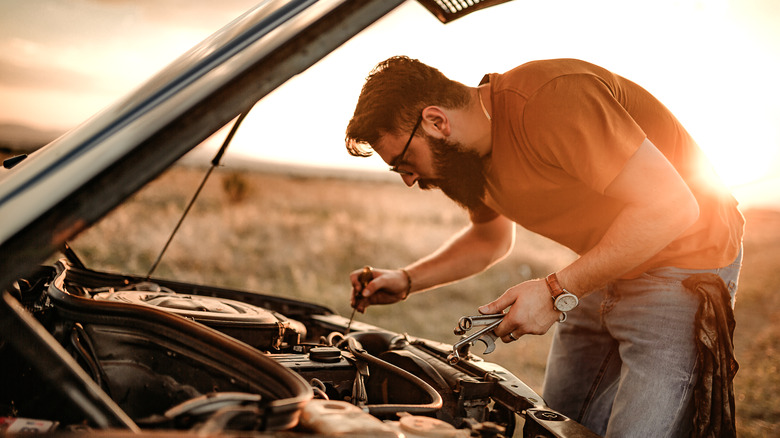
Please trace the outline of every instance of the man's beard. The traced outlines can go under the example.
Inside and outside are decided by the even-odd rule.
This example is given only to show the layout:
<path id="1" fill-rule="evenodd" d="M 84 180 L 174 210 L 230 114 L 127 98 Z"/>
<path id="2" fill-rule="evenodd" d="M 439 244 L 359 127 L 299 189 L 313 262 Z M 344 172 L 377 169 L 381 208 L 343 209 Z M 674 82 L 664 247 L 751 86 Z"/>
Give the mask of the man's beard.
<path id="1" fill-rule="evenodd" d="M 469 210 L 474 210 L 482 205 L 485 192 L 486 181 L 484 170 L 486 159 L 480 156 L 474 151 L 468 150 L 461 144 L 429 136 L 425 136 L 431 149 L 438 178 L 418 181 L 419 188 L 427 190 L 438 187 L 447 196 L 461 206 Z"/>

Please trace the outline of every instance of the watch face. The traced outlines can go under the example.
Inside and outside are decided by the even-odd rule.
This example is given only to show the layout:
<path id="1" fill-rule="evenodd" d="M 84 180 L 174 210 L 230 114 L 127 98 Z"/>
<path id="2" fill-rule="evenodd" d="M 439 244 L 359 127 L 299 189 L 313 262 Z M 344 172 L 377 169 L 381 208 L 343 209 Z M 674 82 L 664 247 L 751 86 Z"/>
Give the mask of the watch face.
<path id="1" fill-rule="evenodd" d="M 557 297 L 555 301 L 555 308 L 559 311 L 563 312 L 567 312 L 573 310 L 578 304 L 578 298 L 574 295 L 570 293 L 564 293 Z"/>

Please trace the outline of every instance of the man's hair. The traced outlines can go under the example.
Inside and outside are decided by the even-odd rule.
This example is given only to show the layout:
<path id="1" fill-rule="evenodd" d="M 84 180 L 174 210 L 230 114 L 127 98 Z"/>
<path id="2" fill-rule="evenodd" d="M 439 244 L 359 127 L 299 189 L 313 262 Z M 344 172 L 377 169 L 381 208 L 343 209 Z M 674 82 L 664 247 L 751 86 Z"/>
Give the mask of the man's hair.
<path id="1" fill-rule="evenodd" d="M 402 56 L 396 56 L 379 63 L 370 73 L 362 89 L 353 116 L 348 125 L 346 132 L 346 148 L 351 155 L 364 157 L 372 155 L 372 146 L 376 144 L 382 136 L 390 133 L 399 135 L 403 132 L 410 131 L 424 108 L 431 105 L 454 109 L 465 106 L 469 100 L 468 88 L 460 83 L 449 79 L 438 70 L 417 60 Z"/>

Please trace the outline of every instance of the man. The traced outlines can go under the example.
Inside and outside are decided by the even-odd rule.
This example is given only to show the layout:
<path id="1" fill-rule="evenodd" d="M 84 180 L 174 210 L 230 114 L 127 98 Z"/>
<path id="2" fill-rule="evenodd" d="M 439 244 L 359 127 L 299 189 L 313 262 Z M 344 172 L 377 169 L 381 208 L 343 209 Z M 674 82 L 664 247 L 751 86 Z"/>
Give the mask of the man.
<path id="1" fill-rule="evenodd" d="M 416 183 L 422 189 L 437 187 L 469 211 L 471 223 L 434 253 L 398 270 L 375 269 L 373 279 L 364 289 L 353 272 L 353 305 L 363 312 L 368 305 L 394 303 L 410 295 L 479 273 L 504 257 L 513 248 L 515 223 L 569 247 L 580 256 L 574 262 L 546 278 L 521 282 L 478 310 L 483 313 L 509 312 L 495 332 L 506 343 L 526 334 L 543 334 L 558 322 L 544 382 L 544 397 L 549 405 L 603 435 L 644 437 L 685 434 L 691 420 L 691 387 L 695 378 L 696 352 L 693 331 L 698 300 L 680 284 L 693 273 L 712 272 L 721 276 L 734 296 L 741 259 L 743 219 L 732 196 L 716 184 L 713 174 L 697 145 L 669 110 L 637 84 L 590 63 L 568 59 L 529 62 L 503 74 L 488 74 L 479 87 L 469 87 L 448 79 L 435 69 L 405 57 L 395 57 L 378 64 L 365 83 L 345 137 L 352 155 L 366 156 L 375 150 L 410 187 Z"/>

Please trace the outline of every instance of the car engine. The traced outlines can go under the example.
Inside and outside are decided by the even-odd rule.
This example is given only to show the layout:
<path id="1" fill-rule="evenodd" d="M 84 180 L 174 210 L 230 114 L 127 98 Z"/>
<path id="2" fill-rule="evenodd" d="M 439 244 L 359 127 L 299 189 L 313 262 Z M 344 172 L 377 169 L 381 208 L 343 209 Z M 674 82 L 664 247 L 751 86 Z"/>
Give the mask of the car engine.
<path id="1" fill-rule="evenodd" d="M 230 432 L 249 432 L 272 436 L 360 434 L 374 436 L 513 436 L 518 417 L 524 416 L 525 432 L 536 430 L 535 436 L 565 436 L 561 431 L 582 426 L 546 408 L 541 398 L 508 371 L 472 355 L 455 366 L 446 361 L 453 346 L 384 330 L 356 321 L 348 334 L 346 318 L 318 305 L 269 295 L 92 271 L 63 259 L 30 277 L 17 281 L 11 294 L 56 341 L 52 351 L 62 353 L 59 361 L 51 361 L 49 354 L 40 354 L 33 338 L 0 345 L 3 395 L 0 399 L 0 418 L 37 421 L 35 430 L 95 431 L 138 427 L 136 431 L 172 431 L 207 434 Z M 84 391 L 98 392 L 93 403 L 82 402 Z"/>

